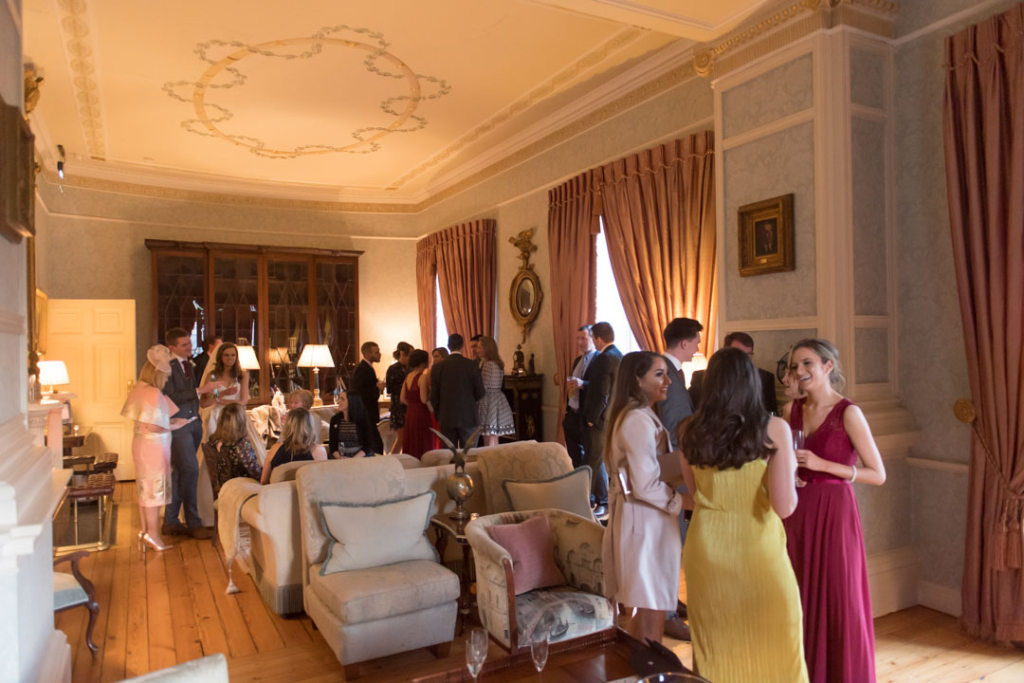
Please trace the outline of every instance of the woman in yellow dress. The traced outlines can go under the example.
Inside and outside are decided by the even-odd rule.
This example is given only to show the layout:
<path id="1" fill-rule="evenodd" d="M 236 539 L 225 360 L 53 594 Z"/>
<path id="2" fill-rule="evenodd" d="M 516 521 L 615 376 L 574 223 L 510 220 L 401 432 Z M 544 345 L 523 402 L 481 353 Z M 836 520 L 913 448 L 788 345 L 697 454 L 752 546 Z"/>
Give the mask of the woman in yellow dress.
<path id="1" fill-rule="evenodd" d="M 741 349 L 721 349 L 711 358 L 704 378 L 702 403 L 697 413 L 680 426 L 679 443 L 684 456 L 683 475 L 689 490 L 694 492 L 694 511 L 682 553 L 695 662 L 701 675 L 716 683 L 807 683 L 808 675 L 804 658 L 800 598 L 795 575 L 788 557 L 782 519 L 792 514 L 796 506 L 796 460 L 787 423 L 765 412 L 758 373 L 750 359 Z"/>

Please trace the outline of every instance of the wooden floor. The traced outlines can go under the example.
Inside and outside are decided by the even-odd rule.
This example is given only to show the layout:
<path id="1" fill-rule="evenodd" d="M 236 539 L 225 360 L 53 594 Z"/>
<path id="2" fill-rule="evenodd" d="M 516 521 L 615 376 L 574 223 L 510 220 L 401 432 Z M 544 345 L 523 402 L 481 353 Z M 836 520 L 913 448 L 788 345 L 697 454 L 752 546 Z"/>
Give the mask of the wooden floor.
<path id="1" fill-rule="evenodd" d="M 77 609 L 57 614 L 56 625 L 65 632 L 72 647 L 73 682 L 116 681 L 218 652 L 228 656 L 232 682 L 323 682 L 344 680 L 340 665 L 308 617 L 282 619 L 265 608 L 251 580 L 239 570 L 233 574 L 241 593 L 226 596 L 227 573 L 221 556 L 209 541 L 181 540 L 174 549 L 162 553 L 148 552 L 144 562 L 132 542 L 139 528 L 133 483 L 118 484 L 117 543 L 109 550 L 91 555 L 83 563 L 83 572 L 95 582 L 102 611 L 93 636 L 102 651 L 94 658 L 84 643 L 88 610 Z M 877 681 L 926 683 L 1007 683 L 1024 681 L 1024 652 L 974 640 L 962 632 L 954 618 L 920 606 L 876 619 Z M 370 663 L 359 680 L 371 683 L 405 680 L 446 669 L 464 659 L 464 643 L 456 640 L 447 659 L 441 662 L 425 651 L 406 653 Z M 692 663 L 690 645 L 667 640 L 686 665 Z M 500 657 L 504 652 L 492 643 L 490 657 Z"/>

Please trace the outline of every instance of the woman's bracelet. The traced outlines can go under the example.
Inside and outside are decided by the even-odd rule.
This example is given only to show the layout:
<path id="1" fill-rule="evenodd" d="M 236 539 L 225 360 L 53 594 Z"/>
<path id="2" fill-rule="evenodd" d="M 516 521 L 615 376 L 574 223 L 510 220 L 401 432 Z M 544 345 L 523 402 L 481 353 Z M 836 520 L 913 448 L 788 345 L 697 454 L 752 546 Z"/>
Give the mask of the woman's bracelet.
<path id="1" fill-rule="evenodd" d="M 853 474 L 849 481 L 850 481 L 851 484 L 855 482 L 857 477 L 857 469 L 856 465 L 852 465 Z"/>

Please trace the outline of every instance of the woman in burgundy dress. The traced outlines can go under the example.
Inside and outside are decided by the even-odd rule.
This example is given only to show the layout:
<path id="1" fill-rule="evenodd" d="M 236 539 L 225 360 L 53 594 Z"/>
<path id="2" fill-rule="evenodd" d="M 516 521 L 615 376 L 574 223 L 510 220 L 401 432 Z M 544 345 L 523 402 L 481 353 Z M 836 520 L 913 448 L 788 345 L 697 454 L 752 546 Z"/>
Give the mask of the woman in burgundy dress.
<path id="1" fill-rule="evenodd" d="M 408 371 L 402 389 L 401 400 L 407 407 L 405 418 L 404 445 L 404 453 L 420 458 L 425 452 L 437 448 L 437 439 L 429 430 L 433 425 L 433 418 L 427 405 L 429 374 L 427 370 L 430 358 L 426 351 L 418 349 L 409 354 Z"/>
<path id="2" fill-rule="evenodd" d="M 811 683 L 875 683 L 874 634 L 863 537 L 858 508 L 851 483 L 883 485 L 887 474 L 863 412 L 834 388 L 843 384 L 838 351 L 826 340 L 806 339 L 795 344 L 790 357 L 790 374 L 805 394 L 785 407 L 783 416 L 793 429 L 798 465 L 798 503 L 795 513 L 784 521 L 788 551 L 799 585 L 803 607 L 805 652 Z"/>

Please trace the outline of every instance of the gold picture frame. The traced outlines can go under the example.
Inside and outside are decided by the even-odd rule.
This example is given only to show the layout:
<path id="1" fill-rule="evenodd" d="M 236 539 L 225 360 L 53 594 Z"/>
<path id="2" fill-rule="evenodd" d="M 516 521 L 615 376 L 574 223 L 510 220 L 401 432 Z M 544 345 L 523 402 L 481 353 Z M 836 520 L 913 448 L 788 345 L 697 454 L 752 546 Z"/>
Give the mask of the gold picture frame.
<path id="1" fill-rule="evenodd" d="M 48 330 L 48 295 L 37 287 L 35 290 L 35 304 L 33 314 L 33 327 L 31 333 L 31 346 L 41 355 L 46 353 Z"/>
<path id="2" fill-rule="evenodd" d="M 738 219 L 740 254 L 740 275 L 746 277 L 795 270 L 794 220 L 793 216 L 794 194 L 788 194 L 739 207 Z"/>
<path id="3" fill-rule="evenodd" d="M 8 105 L 0 99 L 0 233 L 11 242 L 20 243 L 22 238 L 34 236 L 34 191 L 35 175 L 34 136 L 28 123 L 17 106 Z"/>
<path id="4" fill-rule="evenodd" d="M 509 301 L 510 309 L 513 319 L 522 328 L 522 341 L 525 343 L 527 333 L 539 315 L 540 305 L 543 299 L 543 293 L 539 277 L 533 269 L 533 264 L 529 263 L 531 254 L 537 250 L 537 246 L 532 244 L 532 237 L 536 230 L 532 228 L 521 232 L 516 236 L 508 239 L 520 252 L 519 257 L 522 263 L 519 270 L 513 278 L 509 292 Z"/>

